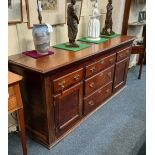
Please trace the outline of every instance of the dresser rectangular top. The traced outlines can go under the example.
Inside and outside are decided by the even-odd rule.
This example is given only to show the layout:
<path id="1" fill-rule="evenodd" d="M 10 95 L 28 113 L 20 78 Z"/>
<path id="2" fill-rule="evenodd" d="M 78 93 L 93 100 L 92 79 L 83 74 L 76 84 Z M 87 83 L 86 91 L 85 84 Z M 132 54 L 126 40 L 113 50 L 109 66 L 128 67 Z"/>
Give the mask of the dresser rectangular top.
<path id="1" fill-rule="evenodd" d="M 87 48 L 77 52 L 68 51 L 60 49 L 52 48 L 51 49 L 54 53 L 53 55 L 45 56 L 41 58 L 37 59 L 32 58 L 28 56 L 22 54 L 22 51 L 21 54 L 20 54 L 9 56 L 9 62 L 10 64 L 14 64 L 21 67 L 26 68 L 33 71 L 41 73 L 47 73 L 54 70 L 58 69 L 62 67 L 79 61 L 84 59 L 88 58 L 97 54 L 103 53 L 103 54 L 110 49 L 115 49 L 115 48 L 124 44 L 132 42 L 134 39 L 134 37 L 130 36 L 121 36 L 111 39 L 107 40 L 109 41 L 99 44 L 90 44 L 91 46 Z"/>

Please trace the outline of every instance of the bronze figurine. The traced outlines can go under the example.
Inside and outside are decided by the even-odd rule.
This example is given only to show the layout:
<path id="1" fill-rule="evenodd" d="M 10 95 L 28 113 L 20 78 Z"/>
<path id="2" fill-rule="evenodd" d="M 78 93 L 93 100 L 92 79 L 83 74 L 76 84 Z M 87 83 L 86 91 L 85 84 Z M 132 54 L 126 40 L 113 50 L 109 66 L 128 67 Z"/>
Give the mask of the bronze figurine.
<path id="1" fill-rule="evenodd" d="M 78 43 L 77 45 L 75 41 L 78 31 L 78 28 L 79 20 L 75 12 L 75 10 L 74 5 L 76 4 L 76 0 L 71 0 L 71 4 L 68 5 L 67 12 L 67 20 L 68 30 L 69 44 L 66 45 L 66 47 L 79 47 Z"/>
<path id="2" fill-rule="evenodd" d="M 108 0 L 108 3 L 106 8 L 107 8 L 106 18 L 105 22 L 105 26 L 102 31 L 102 34 L 105 35 L 113 35 L 114 33 L 112 30 L 112 24 L 113 26 L 112 17 L 112 12 L 113 8 L 112 4 L 112 0 Z"/>

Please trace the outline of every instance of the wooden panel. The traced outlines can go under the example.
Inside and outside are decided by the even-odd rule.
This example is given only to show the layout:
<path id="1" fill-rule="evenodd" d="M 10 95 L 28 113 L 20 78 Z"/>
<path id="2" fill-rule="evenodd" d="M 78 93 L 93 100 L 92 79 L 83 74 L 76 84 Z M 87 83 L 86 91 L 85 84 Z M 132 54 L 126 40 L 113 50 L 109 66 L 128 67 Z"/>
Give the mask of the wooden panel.
<path id="1" fill-rule="evenodd" d="M 127 35 L 128 25 L 129 14 L 131 5 L 131 0 L 126 0 L 125 2 L 124 15 L 123 20 L 122 31 L 122 35 Z"/>
<path id="2" fill-rule="evenodd" d="M 87 77 L 91 76 L 100 71 L 108 67 L 109 67 L 115 63 L 116 59 L 116 53 L 113 54 L 108 56 L 107 56 L 103 58 L 99 58 L 97 61 L 92 63 L 88 65 L 86 65 L 86 77 Z"/>
<path id="3" fill-rule="evenodd" d="M 115 92 L 121 88 L 121 87 L 125 85 L 127 76 L 129 62 L 129 58 L 127 58 L 117 63 L 116 64 L 115 76 L 114 87 L 114 92 Z"/>
<path id="4" fill-rule="evenodd" d="M 98 88 L 104 85 L 105 85 L 110 82 L 113 81 L 114 68 L 114 64 L 112 67 L 110 67 L 107 69 L 101 72 L 100 72 L 94 76 L 86 80 L 85 81 L 85 95 L 87 95 L 91 93 Z"/>
<path id="5" fill-rule="evenodd" d="M 22 76 L 19 75 L 8 71 L 8 85 L 11 86 L 9 85 L 14 84 L 22 80 Z"/>
<path id="6" fill-rule="evenodd" d="M 112 91 L 112 82 L 109 83 L 109 84 L 100 88 L 90 95 L 88 97 L 84 98 L 84 113 L 85 115 L 92 111 L 93 110 L 99 105 L 108 97 L 111 95 Z"/>
<path id="7" fill-rule="evenodd" d="M 132 48 L 127 48 L 121 51 L 117 52 L 117 62 L 122 60 L 128 57 L 129 57 L 131 49 Z"/>
<path id="8" fill-rule="evenodd" d="M 11 112 L 15 111 L 23 107 L 21 98 L 19 98 L 20 96 L 18 95 L 21 95 L 16 92 L 19 91 L 18 84 L 16 84 L 14 85 L 9 87 L 8 90 L 9 97 L 8 102 L 8 111 Z M 11 82 L 10 84 L 12 84 Z M 18 98 L 20 99 L 17 99 Z"/>
<path id="9" fill-rule="evenodd" d="M 8 105 L 8 111 L 11 112 L 16 111 L 18 108 L 16 97 L 17 96 L 11 96 L 10 98 L 9 96 Z"/>
<path id="10" fill-rule="evenodd" d="M 113 54 L 103 58 L 100 60 L 99 59 L 98 66 L 99 71 L 108 67 L 109 67 L 115 63 L 116 59 L 116 53 Z"/>
<path id="11" fill-rule="evenodd" d="M 54 84 L 54 92 L 57 93 L 64 90 L 65 89 L 70 86 L 82 80 L 83 78 L 83 68 L 80 69 L 66 75 L 64 75 L 64 76 L 54 80 L 53 82 Z"/>
<path id="12" fill-rule="evenodd" d="M 81 117 L 82 115 L 82 105 L 83 91 L 82 87 L 83 87 L 82 83 L 78 83 L 78 84 L 66 90 L 60 94 L 54 96 L 55 114 L 56 128 L 56 135 L 59 137 L 61 135 L 77 122 Z"/>

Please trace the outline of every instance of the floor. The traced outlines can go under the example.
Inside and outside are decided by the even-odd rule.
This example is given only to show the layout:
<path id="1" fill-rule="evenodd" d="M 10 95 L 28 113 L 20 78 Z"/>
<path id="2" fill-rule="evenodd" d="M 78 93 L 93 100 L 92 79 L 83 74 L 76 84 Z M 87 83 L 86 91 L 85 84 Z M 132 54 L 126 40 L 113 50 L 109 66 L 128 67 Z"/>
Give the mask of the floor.
<path id="1" fill-rule="evenodd" d="M 146 139 L 146 103 L 146 70 L 144 66 L 141 80 L 137 80 L 138 74 L 138 67 L 134 67 L 129 70 L 127 85 L 123 92 L 122 92 L 110 101 L 104 106 L 96 112 L 77 128 L 69 135 L 63 140 L 50 150 L 46 149 L 41 145 L 32 140 L 28 136 L 27 139 L 28 155 L 137 155 L 141 150 L 145 153 L 144 147 Z M 20 138 L 19 134 L 9 134 L 8 153 L 10 155 L 21 155 L 22 153 Z"/>

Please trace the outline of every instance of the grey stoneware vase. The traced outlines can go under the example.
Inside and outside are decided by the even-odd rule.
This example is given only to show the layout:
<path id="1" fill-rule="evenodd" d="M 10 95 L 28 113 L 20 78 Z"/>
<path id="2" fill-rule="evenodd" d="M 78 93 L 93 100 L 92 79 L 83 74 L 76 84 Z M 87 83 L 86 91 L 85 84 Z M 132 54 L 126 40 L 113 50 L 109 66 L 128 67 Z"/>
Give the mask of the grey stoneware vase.
<path id="1" fill-rule="evenodd" d="M 32 31 L 33 39 L 35 47 L 35 50 L 40 54 L 45 55 L 43 54 L 48 54 L 48 52 L 50 48 L 50 39 L 52 27 L 50 25 L 46 24 L 34 24 L 33 27 Z"/>

